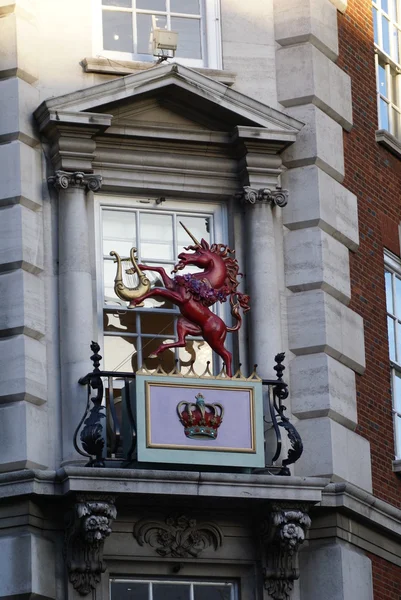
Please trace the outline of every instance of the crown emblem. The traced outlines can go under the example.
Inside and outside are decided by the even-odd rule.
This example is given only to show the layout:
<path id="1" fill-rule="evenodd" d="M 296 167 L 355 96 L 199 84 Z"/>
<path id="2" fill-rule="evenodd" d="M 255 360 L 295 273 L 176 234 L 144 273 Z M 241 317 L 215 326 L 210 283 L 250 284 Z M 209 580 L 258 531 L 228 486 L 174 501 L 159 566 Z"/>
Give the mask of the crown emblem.
<path id="1" fill-rule="evenodd" d="M 206 404 L 202 394 L 198 393 L 195 397 L 196 403 L 182 401 L 177 406 L 177 413 L 180 421 L 184 428 L 185 435 L 189 438 L 194 439 L 201 439 L 205 437 L 216 439 L 217 437 L 218 429 L 221 424 L 223 419 L 224 409 L 220 403 Z"/>

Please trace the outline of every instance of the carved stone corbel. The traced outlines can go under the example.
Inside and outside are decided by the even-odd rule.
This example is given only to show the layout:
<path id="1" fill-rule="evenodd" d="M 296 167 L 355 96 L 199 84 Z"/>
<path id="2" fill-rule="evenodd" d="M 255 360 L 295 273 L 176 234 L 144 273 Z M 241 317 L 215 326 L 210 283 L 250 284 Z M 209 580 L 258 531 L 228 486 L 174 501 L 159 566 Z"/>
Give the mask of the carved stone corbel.
<path id="1" fill-rule="evenodd" d="M 69 172 L 58 170 L 55 175 L 48 178 L 48 182 L 53 185 L 58 189 L 66 189 L 70 187 L 81 187 L 94 192 L 98 191 L 101 187 L 102 181 L 102 176 L 94 174 L 87 174 L 83 172 Z"/>
<path id="2" fill-rule="evenodd" d="M 177 558 L 195 558 L 202 552 L 211 546 L 216 550 L 222 545 L 223 535 L 219 527 L 215 524 L 211 522 L 201 522 L 199 523 L 195 520 L 182 515 L 167 517 L 164 522 L 160 520 L 142 519 L 135 523 L 133 533 L 134 536 L 140 546 L 147 544 L 154 549 L 159 556 Z"/>
<path id="3" fill-rule="evenodd" d="M 300 545 L 304 542 L 307 531 L 311 524 L 311 520 L 306 511 L 308 506 L 295 506 L 291 507 L 273 506 L 270 516 L 263 529 L 263 541 L 266 551 L 266 567 L 264 573 L 265 588 L 273 600 L 289 600 L 294 581 L 299 578 L 298 552 Z"/>
<path id="4" fill-rule="evenodd" d="M 249 186 L 244 186 L 243 191 L 239 194 L 243 202 L 246 204 L 254 205 L 260 203 L 271 203 L 282 208 L 287 205 L 289 192 L 278 187 L 274 190 L 267 188 L 256 189 Z"/>
<path id="5" fill-rule="evenodd" d="M 112 522 L 116 517 L 115 498 L 111 496 L 95 495 L 78 495 L 76 504 L 67 516 L 64 551 L 69 580 L 82 597 L 90 593 L 100 581 L 101 575 L 105 570 L 106 566 L 103 560 L 103 549 L 105 538 L 110 535 Z"/>

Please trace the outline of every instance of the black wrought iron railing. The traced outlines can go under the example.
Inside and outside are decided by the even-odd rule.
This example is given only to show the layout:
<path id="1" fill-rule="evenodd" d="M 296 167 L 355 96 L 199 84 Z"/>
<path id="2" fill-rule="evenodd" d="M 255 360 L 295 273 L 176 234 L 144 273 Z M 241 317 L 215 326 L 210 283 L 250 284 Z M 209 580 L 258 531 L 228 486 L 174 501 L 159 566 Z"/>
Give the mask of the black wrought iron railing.
<path id="1" fill-rule="evenodd" d="M 93 371 L 80 379 L 79 384 L 87 386 L 87 402 L 84 414 L 79 423 L 74 436 L 74 447 L 78 453 L 88 459 L 87 467 L 100 467 L 111 466 L 131 468 L 138 466 L 136 459 L 136 440 L 137 434 L 134 410 L 134 391 L 135 373 L 127 372 L 103 371 L 99 369 L 101 358 L 100 347 L 96 342 L 92 342 L 91 349 L 93 353 L 91 357 L 94 366 Z M 262 379 L 262 384 L 267 392 L 269 415 L 265 415 L 265 439 L 274 436 L 273 452 L 264 469 L 258 469 L 253 471 L 280 475 L 290 475 L 289 465 L 295 463 L 300 457 L 303 451 L 302 441 L 296 429 L 285 414 L 286 407 L 282 402 L 288 398 L 288 386 L 283 379 L 285 353 L 276 354 L 274 369 L 278 378 L 272 380 Z M 283 445 L 282 431 L 286 432 L 289 444 Z M 288 448 L 286 457 L 282 458 L 284 447 Z"/>

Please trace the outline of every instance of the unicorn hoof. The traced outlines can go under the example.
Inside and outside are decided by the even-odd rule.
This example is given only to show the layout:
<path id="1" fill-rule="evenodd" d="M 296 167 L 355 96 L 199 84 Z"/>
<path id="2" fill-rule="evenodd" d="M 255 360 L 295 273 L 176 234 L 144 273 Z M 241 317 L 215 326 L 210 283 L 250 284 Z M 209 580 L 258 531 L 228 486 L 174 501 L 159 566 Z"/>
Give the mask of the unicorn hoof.
<path id="1" fill-rule="evenodd" d="M 148 356 L 149 359 L 156 358 L 157 358 L 157 354 L 153 353 Z"/>

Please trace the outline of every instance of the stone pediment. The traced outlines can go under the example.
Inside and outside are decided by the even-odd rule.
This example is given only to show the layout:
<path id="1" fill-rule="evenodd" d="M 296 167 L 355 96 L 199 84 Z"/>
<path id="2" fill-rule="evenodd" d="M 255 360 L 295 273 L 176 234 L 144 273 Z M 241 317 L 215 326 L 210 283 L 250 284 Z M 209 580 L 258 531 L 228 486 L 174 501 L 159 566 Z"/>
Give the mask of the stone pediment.
<path id="1" fill-rule="evenodd" d="M 300 122 L 284 114 L 191 69 L 175 64 L 167 64 L 58 97 L 49 99 L 41 104 L 35 113 L 41 131 L 46 132 L 50 127 L 65 124 L 89 127 L 103 132 L 111 128 L 145 123 L 160 127 L 232 132 L 237 128 L 258 128 L 259 132 L 253 131 L 252 136 L 263 136 L 262 130 L 285 146 L 295 141 L 295 136 L 302 127 Z"/>

